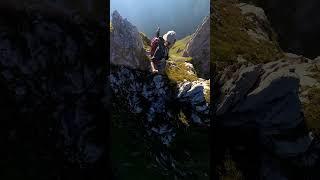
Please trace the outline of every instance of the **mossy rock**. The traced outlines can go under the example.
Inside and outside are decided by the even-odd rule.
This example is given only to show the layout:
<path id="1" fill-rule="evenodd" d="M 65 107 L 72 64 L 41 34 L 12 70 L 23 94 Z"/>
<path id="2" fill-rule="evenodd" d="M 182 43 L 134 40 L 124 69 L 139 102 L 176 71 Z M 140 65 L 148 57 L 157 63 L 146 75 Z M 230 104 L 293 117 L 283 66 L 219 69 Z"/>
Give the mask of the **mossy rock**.
<path id="1" fill-rule="evenodd" d="M 319 107 L 320 101 L 320 87 L 316 86 L 308 87 L 310 86 L 306 87 L 302 87 L 302 91 L 307 91 L 306 99 L 307 99 L 303 104 L 303 109 L 305 117 L 305 122 L 307 126 L 307 127 L 318 139 L 320 136 L 320 111 Z M 318 83 L 320 83 L 320 71 L 319 67 L 315 64 L 316 65 L 311 66 L 310 71 L 313 73 L 309 76 L 317 80 Z"/>
<path id="2" fill-rule="evenodd" d="M 320 136 L 320 111 L 319 107 L 320 101 L 320 88 L 311 88 L 308 93 L 307 97 L 309 101 L 303 104 L 304 108 L 305 121 L 308 128 L 308 129 L 312 131 L 315 136 L 319 138 Z"/>
<path id="3" fill-rule="evenodd" d="M 248 29 L 253 28 L 255 25 L 246 18 L 246 16 L 242 15 L 240 8 L 235 5 L 239 2 L 235 0 L 226 1 L 218 0 L 211 2 L 212 9 L 211 20 L 211 63 L 236 63 L 239 56 L 243 57 L 246 60 L 254 64 L 262 63 L 266 63 L 272 61 L 280 59 L 283 55 L 282 51 L 279 46 L 276 39 L 276 34 L 272 35 L 273 39 L 269 41 L 265 40 L 260 40 L 252 39 L 247 32 Z"/>

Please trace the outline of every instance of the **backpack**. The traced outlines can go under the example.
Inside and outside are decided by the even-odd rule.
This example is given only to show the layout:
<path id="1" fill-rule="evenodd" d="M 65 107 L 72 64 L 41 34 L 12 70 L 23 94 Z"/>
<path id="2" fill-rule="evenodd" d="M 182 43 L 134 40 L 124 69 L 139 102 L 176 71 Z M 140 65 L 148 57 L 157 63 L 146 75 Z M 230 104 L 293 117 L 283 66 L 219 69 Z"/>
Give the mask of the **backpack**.
<path id="1" fill-rule="evenodd" d="M 155 51 L 159 44 L 160 40 L 158 37 L 154 37 L 151 41 L 151 45 L 150 54 L 151 57 L 154 55 Z"/>
<path id="2" fill-rule="evenodd" d="M 158 59 L 156 60 L 161 60 L 163 58 L 166 60 L 168 60 L 169 57 L 168 54 L 169 53 L 167 48 L 165 47 L 164 42 L 165 42 L 163 38 L 161 37 L 154 37 L 151 42 L 151 46 L 150 55 L 151 57 L 158 56 L 154 58 Z M 160 54 L 155 55 L 155 52 L 157 49 L 158 48 L 159 48 Z"/>

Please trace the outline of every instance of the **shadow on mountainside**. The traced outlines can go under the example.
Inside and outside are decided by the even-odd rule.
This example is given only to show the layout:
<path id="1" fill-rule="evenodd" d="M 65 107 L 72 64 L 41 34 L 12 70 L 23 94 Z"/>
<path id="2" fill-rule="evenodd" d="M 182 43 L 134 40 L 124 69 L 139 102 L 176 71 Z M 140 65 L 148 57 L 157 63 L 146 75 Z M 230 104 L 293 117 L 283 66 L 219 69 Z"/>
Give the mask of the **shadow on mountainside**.
<path id="1" fill-rule="evenodd" d="M 47 14 L 38 9 L 17 9 L 0 6 L 1 29 L 0 38 L 0 87 L 1 105 L 0 112 L 2 124 L 1 129 L 1 179 L 80 179 L 94 179 L 108 176 L 105 171 L 107 156 L 105 143 L 107 136 L 107 128 L 108 110 L 107 103 L 100 99 L 106 99 L 106 76 L 109 67 L 105 60 L 106 54 L 100 53 L 106 50 L 105 41 L 106 37 L 105 28 L 95 21 L 89 21 L 84 18 L 74 19 L 70 16 L 62 14 Z"/>

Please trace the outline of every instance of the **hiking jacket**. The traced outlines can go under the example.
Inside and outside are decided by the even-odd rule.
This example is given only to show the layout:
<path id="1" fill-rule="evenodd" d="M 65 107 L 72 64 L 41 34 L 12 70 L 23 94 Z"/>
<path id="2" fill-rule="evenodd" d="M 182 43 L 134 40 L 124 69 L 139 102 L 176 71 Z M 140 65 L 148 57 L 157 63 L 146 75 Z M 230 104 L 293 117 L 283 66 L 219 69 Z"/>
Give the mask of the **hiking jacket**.
<path id="1" fill-rule="evenodd" d="M 168 56 L 169 50 L 167 47 L 165 47 L 163 38 L 161 37 L 159 37 L 160 40 L 157 48 L 156 49 L 154 54 L 152 58 L 150 59 L 158 61 L 163 59 L 168 60 Z"/>
<path id="2" fill-rule="evenodd" d="M 169 51 L 169 50 L 164 44 L 164 39 L 158 35 L 160 35 L 160 28 L 158 28 L 156 33 L 156 37 L 160 39 L 159 40 L 158 46 L 155 51 L 153 57 L 150 59 L 154 61 L 159 61 L 163 59 L 168 60 L 169 56 L 168 57 Z"/>

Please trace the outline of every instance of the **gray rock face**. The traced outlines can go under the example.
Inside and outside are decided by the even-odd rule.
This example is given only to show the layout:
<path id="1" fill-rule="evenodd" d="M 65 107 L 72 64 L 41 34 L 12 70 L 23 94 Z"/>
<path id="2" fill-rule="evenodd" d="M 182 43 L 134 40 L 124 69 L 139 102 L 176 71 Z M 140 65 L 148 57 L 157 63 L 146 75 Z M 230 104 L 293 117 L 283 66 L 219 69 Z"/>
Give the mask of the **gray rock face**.
<path id="1" fill-rule="evenodd" d="M 209 78 L 210 68 L 210 17 L 208 16 L 206 17 L 205 17 L 202 23 L 198 27 L 195 33 L 193 34 L 191 39 L 183 53 L 183 56 L 188 56 L 193 57 L 193 64 L 199 76 L 207 79 Z"/>
<path id="2" fill-rule="evenodd" d="M 167 148 L 171 147 L 180 128 L 188 128 L 180 121 L 180 112 L 184 112 L 189 125 L 195 126 L 206 127 L 209 125 L 209 106 L 204 97 L 206 92 L 208 94 L 209 82 L 204 80 L 200 80 L 195 82 L 185 82 L 179 85 L 177 90 L 173 87 L 169 87 L 169 79 L 163 75 L 154 75 L 148 72 L 134 70 L 123 66 L 117 66 L 112 68 L 111 73 L 109 78 L 113 97 L 128 107 L 129 111 L 139 117 L 139 122 L 136 123 L 142 124 L 144 135 L 153 141 L 149 146 L 156 149 L 149 153 L 151 153 L 159 171 L 174 171 L 182 176 L 186 175 L 184 171 L 179 169 L 180 165 Z"/>
<path id="3" fill-rule="evenodd" d="M 226 114 L 231 117 L 230 112 L 237 114 L 248 114 L 250 118 L 244 117 L 245 121 L 232 120 L 232 118 L 227 118 L 224 123 L 230 122 L 231 123 L 248 123 L 252 121 L 251 123 L 257 123 L 260 127 L 273 128 L 271 127 L 281 128 L 277 125 L 282 125 L 285 127 L 294 126 L 302 121 L 298 118 L 300 113 L 292 116 L 291 112 L 300 112 L 300 108 L 298 96 L 299 80 L 296 74 L 280 70 L 276 70 L 278 66 L 270 67 L 267 64 L 263 67 L 259 66 L 255 66 L 244 68 L 238 72 L 238 74 L 228 81 L 223 88 L 225 95 L 221 102 L 218 103 L 217 111 L 216 112 L 218 116 Z M 279 101 L 279 107 L 275 106 L 268 106 L 269 103 L 275 103 Z M 286 101 L 292 105 L 289 107 L 287 106 L 283 107 Z M 283 117 L 294 117 L 292 118 L 281 118 Z M 277 116 L 282 120 L 278 121 Z M 284 110 L 283 108 L 288 108 L 288 110 Z M 232 116 L 237 118 L 239 116 Z M 270 71 L 271 73 L 266 73 Z M 293 100 L 293 102 L 288 102 Z"/>
<path id="4" fill-rule="evenodd" d="M 141 37 L 140 37 L 136 27 L 126 20 L 121 17 L 117 11 L 115 11 L 112 16 L 112 25 L 113 27 L 111 45 L 111 64 L 116 65 L 110 76 L 111 88 L 117 97 L 124 97 L 128 103 L 130 111 L 133 113 L 139 113 L 146 114 L 146 118 L 150 123 L 156 121 L 158 115 L 162 117 L 162 119 L 172 119 L 172 114 L 177 113 L 178 112 L 170 112 L 168 105 L 173 99 L 177 99 L 182 105 L 190 105 L 193 110 L 194 114 L 190 115 L 191 119 L 199 123 L 203 121 L 208 122 L 208 104 L 205 99 L 205 95 L 209 93 L 209 80 L 200 79 L 194 82 L 185 82 L 177 86 L 178 91 L 177 94 L 169 89 L 169 82 L 167 77 L 161 74 L 155 75 L 145 71 L 138 71 L 135 69 L 140 69 L 145 70 L 143 64 L 145 60 L 141 59 L 141 54 L 135 52 L 135 50 L 143 48 Z M 209 22 L 207 17 L 202 25 L 197 31 L 194 43 L 201 43 L 204 47 L 208 48 L 209 46 L 204 46 L 202 41 L 207 33 L 209 33 Z M 194 74 L 194 69 L 190 63 L 185 63 L 189 73 Z M 174 62 L 168 61 L 167 66 L 174 66 Z M 206 118 L 198 117 L 202 115 L 206 116 Z M 121 56 L 124 54 L 128 54 L 128 56 Z M 205 43 L 209 43 L 207 38 Z"/>
<path id="5" fill-rule="evenodd" d="M 160 73 L 152 74 L 149 70 L 150 62 L 145 60 L 143 46 L 142 41 L 136 28 L 127 21 L 122 19 L 120 15 L 115 11 L 113 14 L 112 25 L 113 29 L 111 33 L 111 69 L 109 78 L 112 96 L 117 102 L 125 106 L 124 110 L 130 114 L 138 117 L 138 124 L 142 126 L 141 130 L 143 135 L 149 139 L 148 145 L 153 149 L 148 153 L 152 154 L 152 158 L 159 171 L 174 171 L 181 176 L 186 176 L 187 173 L 179 169 L 181 166 L 175 159 L 169 150 L 170 147 L 179 140 L 175 141 L 176 134 L 181 132 L 181 128 L 187 128 L 187 124 L 205 129 L 209 124 L 209 104 L 204 97 L 209 97 L 209 80 L 200 79 L 194 82 L 184 82 L 173 86 L 165 72 L 165 67 L 173 66 L 177 66 L 177 62 L 171 61 L 161 62 L 158 68 Z M 190 75 L 194 75 L 194 69 L 192 64 L 185 62 L 186 70 Z"/>
<path id="6" fill-rule="evenodd" d="M 276 179 L 287 179 L 288 177 L 280 170 L 286 167 L 278 163 L 284 161 L 290 164 L 295 164 L 300 163 L 300 166 L 307 167 L 316 167 L 320 161 L 319 154 L 319 143 L 315 142 L 306 129 L 304 125 L 304 119 L 299 94 L 300 81 L 302 74 L 297 73 L 292 69 L 301 67 L 304 68 L 305 63 L 294 61 L 287 61 L 285 59 L 265 64 L 246 67 L 242 67 L 229 78 L 223 82 L 221 98 L 216 101 L 215 116 L 219 124 L 223 127 L 249 129 L 253 127 L 258 130 L 259 144 L 267 155 L 262 157 L 267 158 L 262 162 L 261 171 L 263 179 L 271 179 L 277 177 Z M 278 169 L 273 174 L 269 169 Z"/>
<path id="7" fill-rule="evenodd" d="M 111 87 L 114 92 L 116 98 L 122 98 L 124 103 L 128 103 L 128 106 L 131 112 L 140 114 L 143 117 L 142 121 L 144 124 L 146 130 L 149 134 L 159 138 L 161 142 L 165 145 L 169 145 L 173 139 L 175 135 L 175 129 L 172 123 L 174 118 L 173 116 L 176 112 L 173 111 L 169 108 L 171 103 L 175 103 L 172 97 L 174 96 L 173 92 L 169 89 L 168 84 L 168 80 L 161 75 L 154 76 L 150 74 L 150 75 L 123 67 L 116 67 L 117 70 L 113 72 L 110 76 Z"/>
<path id="8" fill-rule="evenodd" d="M 159 167 L 165 171 L 169 169 L 178 173 L 185 173 L 177 169 L 179 165 L 178 165 L 175 159 L 170 152 L 166 149 L 171 146 L 175 139 L 178 131 L 182 124 L 179 118 L 180 112 L 190 111 L 191 113 L 185 115 L 188 122 L 188 124 L 200 126 L 202 127 L 209 124 L 209 107 L 204 97 L 205 93 L 208 93 L 208 81 L 203 80 L 190 83 L 191 82 L 186 82 L 179 85 L 180 88 L 177 90 L 173 87 L 169 87 L 169 79 L 163 75 L 154 75 L 148 72 L 134 70 L 123 66 L 117 66 L 112 68 L 110 76 L 110 83 L 113 94 L 113 98 L 116 98 L 128 107 L 129 111 L 140 117 L 137 123 L 141 123 L 145 132 L 147 137 L 151 138 L 157 150 L 152 151 L 153 155 L 153 158 Z M 180 127 L 176 124 L 181 124 Z"/>
<path id="9" fill-rule="evenodd" d="M 178 92 L 169 87 L 169 81 L 165 76 L 148 74 L 123 67 L 116 67 L 114 71 L 110 75 L 111 88 L 114 93 L 116 98 L 123 98 L 125 103 L 127 103 L 129 108 L 132 113 L 138 113 L 145 116 L 145 122 L 147 129 L 168 129 L 171 133 L 173 127 L 171 123 L 179 112 L 179 108 L 185 107 L 192 111 L 190 118 L 193 123 L 198 124 L 209 124 L 209 105 L 204 96 L 209 93 L 209 80 L 202 80 L 191 82 L 186 81 L 178 85 Z M 162 142 L 168 145 L 172 138 L 166 137 L 167 140 Z M 174 111 L 172 107 L 176 108 Z M 165 126 L 167 128 L 160 128 Z M 172 137 L 172 135 L 166 134 Z"/>
<path id="10" fill-rule="evenodd" d="M 168 86 L 168 80 L 162 75 L 158 75 L 146 74 L 149 72 L 144 72 L 133 70 L 123 66 L 118 66 L 113 68 L 110 75 L 110 83 L 113 94 L 113 98 L 117 98 L 121 103 L 126 104 L 130 112 L 141 117 L 138 123 L 143 124 L 143 129 L 146 133 L 145 136 L 151 138 L 153 143 L 157 144 L 157 150 L 153 151 L 154 157 L 153 157 L 159 168 L 165 171 L 169 169 L 176 171 L 175 167 L 176 163 L 171 154 L 164 149 L 171 145 L 176 135 L 176 128 L 175 124 L 177 113 L 171 108 L 174 106 L 180 106 L 174 102 L 175 93 Z M 160 144 L 162 150 L 159 149 L 158 144 Z"/>
<path id="11" fill-rule="evenodd" d="M 114 65 L 122 65 L 133 69 L 148 70 L 150 69 L 150 63 L 146 56 L 146 52 L 143 48 L 143 43 L 140 35 L 137 28 L 130 23 L 127 19 L 123 19 L 117 11 L 114 11 L 112 15 L 112 25 L 113 29 L 110 33 L 110 63 Z"/>
<path id="12" fill-rule="evenodd" d="M 210 80 L 206 80 L 200 79 L 198 81 L 190 82 L 186 81 L 178 85 L 179 90 L 178 91 L 177 97 L 179 101 L 183 103 L 188 104 L 188 107 L 187 105 L 189 112 L 191 109 L 191 119 L 194 123 L 201 124 L 208 124 L 210 123 L 209 116 L 209 104 L 205 98 L 206 95 L 209 96 L 210 90 L 209 91 L 210 85 Z"/>
<path id="13" fill-rule="evenodd" d="M 243 3 L 241 3 L 237 6 L 241 9 L 241 13 L 251 22 L 254 27 L 253 29 L 248 29 L 247 32 L 253 40 L 257 41 L 262 40 L 268 41 L 271 40 L 272 31 L 271 26 L 267 17 L 263 9 L 259 7 L 254 6 L 249 4 Z"/>

